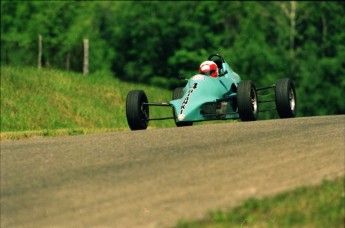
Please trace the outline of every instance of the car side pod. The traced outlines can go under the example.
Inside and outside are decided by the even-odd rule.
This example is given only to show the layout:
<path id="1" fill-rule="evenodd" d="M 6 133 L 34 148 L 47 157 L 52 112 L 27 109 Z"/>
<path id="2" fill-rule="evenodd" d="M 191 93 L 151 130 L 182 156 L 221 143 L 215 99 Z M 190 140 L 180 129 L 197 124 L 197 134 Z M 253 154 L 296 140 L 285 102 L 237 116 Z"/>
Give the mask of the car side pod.
<path id="1" fill-rule="evenodd" d="M 183 87 L 177 87 L 179 88 L 175 88 L 173 92 L 172 100 L 179 99 L 181 99 L 183 96 L 184 95 L 183 91 Z M 175 112 L 173 108 L 173 114 L 176 126 L 178 127 L 191 126 L 193 125 L 193 122 L 189 121 L 179 122 L 176 121 L 177 117 L 176 113 Z"/>

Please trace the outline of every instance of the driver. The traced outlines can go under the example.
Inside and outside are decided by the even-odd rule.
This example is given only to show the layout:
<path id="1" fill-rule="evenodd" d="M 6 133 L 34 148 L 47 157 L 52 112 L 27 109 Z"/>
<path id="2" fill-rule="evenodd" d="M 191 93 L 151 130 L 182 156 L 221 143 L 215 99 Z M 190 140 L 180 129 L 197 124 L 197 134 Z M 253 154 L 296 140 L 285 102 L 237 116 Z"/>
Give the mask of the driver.
<path id="1" fill-rule="evenodd" d="M 219 75 L 218 68 L 215 62 L 211 61 L 207 60 L 209 61 L 205 61 L 200 65 L 199 70 L 201 74 L 213 77 L 217 77 Z"/>

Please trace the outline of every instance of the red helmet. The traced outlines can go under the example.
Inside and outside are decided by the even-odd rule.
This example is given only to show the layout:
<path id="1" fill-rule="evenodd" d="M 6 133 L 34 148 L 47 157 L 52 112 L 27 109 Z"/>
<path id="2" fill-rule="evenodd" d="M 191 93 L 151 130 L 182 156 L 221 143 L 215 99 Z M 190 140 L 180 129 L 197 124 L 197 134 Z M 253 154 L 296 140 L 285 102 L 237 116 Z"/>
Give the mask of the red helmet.
<path id="1" fill-rule="evenodd" d="M 218 72 L 218 68 L 215 62 L 211 61 L 204 61 L 200 66 L 199 70 L 201 74 L 207 75 L 213 77 L 217 77 L 219 73 Z"/>

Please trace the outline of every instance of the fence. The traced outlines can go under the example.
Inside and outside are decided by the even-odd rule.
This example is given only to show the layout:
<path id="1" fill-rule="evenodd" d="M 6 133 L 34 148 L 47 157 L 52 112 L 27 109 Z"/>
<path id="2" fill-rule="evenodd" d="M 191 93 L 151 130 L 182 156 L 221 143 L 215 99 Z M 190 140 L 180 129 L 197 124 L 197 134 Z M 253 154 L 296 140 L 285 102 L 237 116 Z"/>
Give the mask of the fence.
<path id="1" fill-rule="evenodd" d="M 89 40 L 87 39 L 83 39 L 83 68 L 82 66 L 83 75 L 87 75 L 89 72 Z M 38 69 L 40 69 L 42 68 L 42 64 L 43 54 L 42 56 L 43 50 L 43 39 L 42 35 L 38 35 Z M 70 61 L 71 61 L 69 52 L 67 53 L 65 57 L 65 67 L 68 71 L 70 68 Z"/>

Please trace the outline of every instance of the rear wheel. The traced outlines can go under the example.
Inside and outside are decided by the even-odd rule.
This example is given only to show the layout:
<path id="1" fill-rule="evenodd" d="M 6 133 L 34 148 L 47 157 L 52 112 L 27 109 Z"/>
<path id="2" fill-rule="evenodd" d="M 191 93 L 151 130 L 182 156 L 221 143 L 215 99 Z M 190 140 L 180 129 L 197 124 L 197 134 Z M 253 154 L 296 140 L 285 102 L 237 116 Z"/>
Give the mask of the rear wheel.
<path id="1" fill-rule="evenodd" d="M 295 87 L 291 79 L 285 78 L 287 79 L 281 79 L 276 82 L 275 95 L 276 104 L 278 115 L 282 118 L 292 118 L 296 116 L 297 101 Z"/>
<path id="2" fill-rule="evenodd" d="M 177 87 L 179 88 L 175 88 L 173 92 L 173 98 L 172 98 L 173 100 L 177 99 L 181 99 L 182 98 L 184 94 L 183 89 L 183 87 Z M 189 121 L 181 122 L 177 122 L 176 119 L 177 118 L 175 112 L 173 111 L 176 126 L 179 127 L 188 126 L 192 126 L 193 122 Z"/>
<path id="3" fill-rule="evenodd" d="M 140 90 L 133 90 L 128 93 L 126 101 L 126 115 L 128 124 L 131 130 L 141 130 L 146 129 L 148 125 L 149 113 L 149 106 L 143 104 L 148 102 L 147 96 L 146 95 L 144 91 Z"/>
<path id="4" fill-rule="evenodd" d="M 258 112 L 258 105 L 257 94 L 255 86 L 252 82 L 253 81 L 245 80 L 239 83 L 237 90 L 237 98 L 238 112 L 241 120 L 244 121 L 253 121 L 257 120 Z"/>

